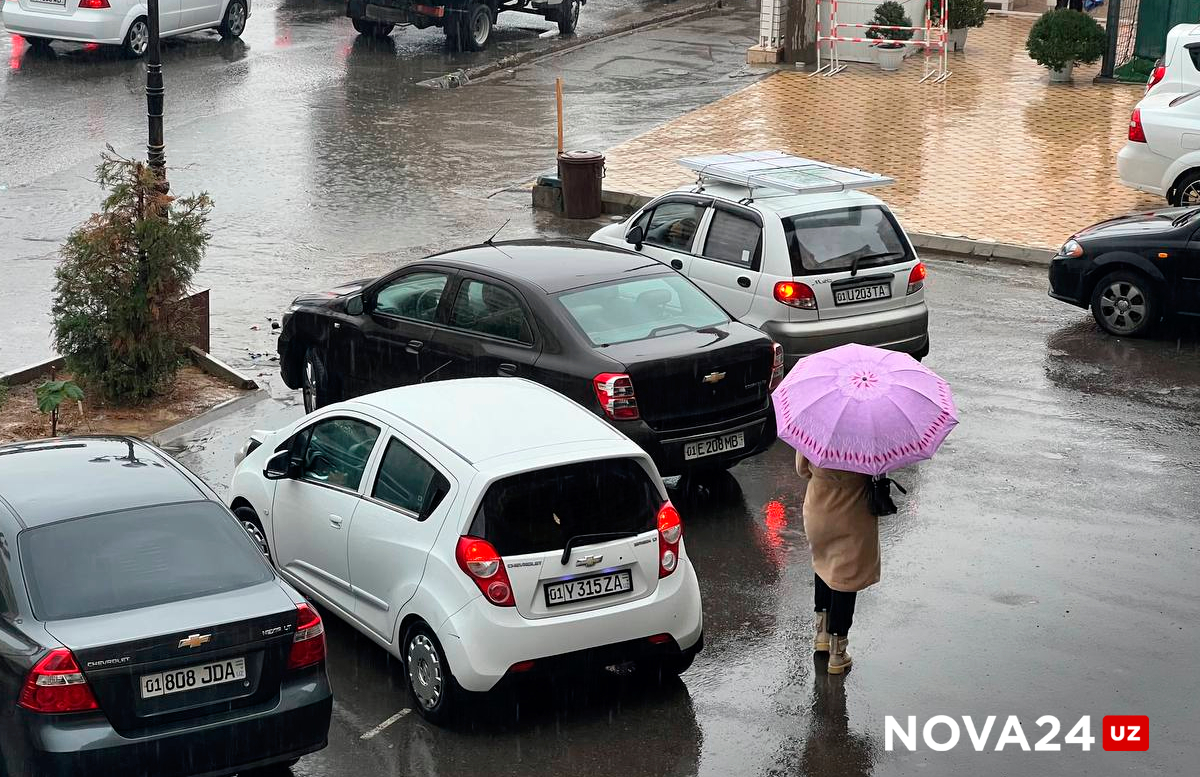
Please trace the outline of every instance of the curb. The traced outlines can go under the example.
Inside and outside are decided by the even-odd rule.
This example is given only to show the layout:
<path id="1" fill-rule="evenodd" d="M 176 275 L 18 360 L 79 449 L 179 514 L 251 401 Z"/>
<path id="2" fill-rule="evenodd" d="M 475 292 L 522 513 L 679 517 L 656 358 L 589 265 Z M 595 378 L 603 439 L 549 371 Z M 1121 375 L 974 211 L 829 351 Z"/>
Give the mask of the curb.
<path id="1" fill-rule="evenodd" d="M 199 369 L 208 374 L 242 389 L 259 389 L 258 384 L 252 379 L 243 375 L 233 368 L 211 355 L 194 346 L 189 346 L 189 354 Z"/>
<path id="2" fill-rule="evenodd" d="M 58 371 L 65 368 L 65 358 L 58 356 L 49 359 L 22 367 L 7 373 L 0 373 L 0 385 L 14 386 L 29 382 L 39 377 L 46 372 L 53 369 Z"/>
<path id="3" fill-rule="evenodd" d="M 179 422 L 153 434 L 149 438 L 152 443 L 165 448 L 211 423 L 245 408 L 265 400 L 271 400 L 269 391 L 256 387 L 251 393 L 227 400 L 197 415 Z"/>

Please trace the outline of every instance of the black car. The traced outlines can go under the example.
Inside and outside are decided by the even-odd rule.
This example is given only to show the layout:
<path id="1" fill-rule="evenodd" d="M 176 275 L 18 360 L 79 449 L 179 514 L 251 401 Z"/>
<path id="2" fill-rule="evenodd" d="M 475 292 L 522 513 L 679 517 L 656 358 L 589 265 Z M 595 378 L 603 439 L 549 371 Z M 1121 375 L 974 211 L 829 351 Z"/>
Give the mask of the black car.
<path id="1" fill-rule="evenodd" d="M 283 380 L 291 388 L 303 388 L 306 410 L 361 394 L 424 381 L 479 376 L 522 376 L 559 391 L 602 416 L 644 448 L 665 475 L 731 465 L 768 447 L 776 436 L 769 391 L 783 373 L 782 350 L 758 330 L 736 321 L 686 278 L 665 265 L 629 251 L 581 241 L 516 241 L 491 243 L 431 256 L 378 279 L 348 285 L 323 295 L 299 297 L 283 320 L 278 346 Z"/>
<path id="2" fill-rule="evenodd" d="M 1133 337 L 1145 335 L 1164 318 L 1200 316 L 1200 207 L 1166 209 L 1114 218 L 1086 228 L 1067 241 L 1052 260 L 1049 272 L 1051 297 L 1085 308 L 1090 307 L 1098 324 L 1112 335 Z"/>
<path id="3" fill-rule="evenodd" d="M 81 436 L 0 446 L 0 643 L 0 773 L 25 777 L 107 775 L 126 777 L 283 773 L 292 762 L 326 745 L 332 702 L 326 671 L 323 625 L 315 610 L 276 574 L 239 524 L 209 487 L 157 448 L 130 438 Z"/>

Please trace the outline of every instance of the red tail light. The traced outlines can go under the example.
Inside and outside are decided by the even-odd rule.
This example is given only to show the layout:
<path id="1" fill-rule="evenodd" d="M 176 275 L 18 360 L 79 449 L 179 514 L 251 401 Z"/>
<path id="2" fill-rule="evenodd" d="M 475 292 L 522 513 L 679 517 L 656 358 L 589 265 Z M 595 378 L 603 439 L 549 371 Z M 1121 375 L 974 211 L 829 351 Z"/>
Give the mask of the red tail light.
<path id="1" fill-rule="evenodd" d="M 1148 80 L 1144 94 L 1148 94 L 1152 88 L 1164 79 L 1166 70 L 1165 66 L 1159 63 L 1153 70 Z"/>
<path id="2" fill-rule="evenodd" d="M 659 577 L 664 578 L 674 572 L 678 565 L 679 545 L 682 538 L 683 528 L 681 518 L 675 507 L 668 501 L 662 505 L 657 516 L 657 522 L 659 534 L 660 566 Z"/>
<path id="3" fill-rule="evenodd" d="M 475 583 L 479 589 L 492 604 L 503 607 L 516 606 L 510 581 L 499 554 L 489 542 L 475 537 L 464 536 L 459 539 L 456 549 L 456 559 L 460 567 Z"/>
<path id="4" fill-rule="evenodd" d="M 785 356 L 783 348 L 779 343 L 773 343 L 773 355 L 772 370 L 770 382 L 770 389 L 774 390 L 784 378 L 785 374 Z"/>
<path id="5" fill-rule="evenodd" d="M 1129 122 L 1128 141 L 1145 143 L 1147 142 L 1140 116 L 1140 109 L 1135 108 L 1132 113 Z"/>
<path id="6" fill-rule="evenodd" d="M 806 284 L 795 281 L 780 281 L 774 285 L 774 298 L 783 304 L 796 308 L 813 310 L 817 308 L 816 298 L 812 289 Z"/>
<path id="7" fill-rule="evenodd" d="M 614 420 L 636 420 L 640 416 L 631 378 L 627 374 L 611 373 L 600 373 L 593 379 L 594 387 L 598 401 L 608 417 Z"/>
<path id="8" fill-rule="evenodd" d="M 297 624 L 287 666 L 289 670 L 301 669 L 318 663 L 326 658 L 326 647 L 323 624 L 319 615 L 309 604 L 304 603 L 297 605 L 298 615 Z"/>
<path id="9" fill-rule="evenodd" d="M 84 9 L 94 9 L 92 10 L 106 9 L 110 7 L 108 0 L 80 0 L 78 7 Z"/>
<path id="10" fill-rule="evenodd" d="M 911 294 L 921 289 L 927 276 L 927 269 L 923 262 L 918 262 L 911 270 L 908 280 L 907 293 Z"/>
<path id="11" fill-rule="evenodd" d="M 34 712 L 51 714 L 72 713 L 98 709 L 98 704 L 71 651 L 65 648 L 59 648 L 51 651 L 33 667 L 26 679 L 19 698 L 19 705 Z"/>

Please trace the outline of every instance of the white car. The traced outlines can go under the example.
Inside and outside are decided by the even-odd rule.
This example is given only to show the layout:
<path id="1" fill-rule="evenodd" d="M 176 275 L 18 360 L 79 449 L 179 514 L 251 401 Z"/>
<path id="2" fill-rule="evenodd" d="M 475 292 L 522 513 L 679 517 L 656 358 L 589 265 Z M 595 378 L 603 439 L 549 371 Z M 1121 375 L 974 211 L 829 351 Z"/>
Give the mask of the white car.
<path id="1" fill-rule="evenodd" d="M 48 46 L 53 40 L 118 45 L 131 57 L 140 57 L 145 54 L 149 39 L 146 4 L 140 0 L 0 0 L 0 18 L 6 31 L 23 36 L 31 46 Z M 250 11 L 250 0 L 160 0 L 160 36 L 164 38 L 205 29 L 216 29 L 222 37 L 237 38 L 243 33 Z"/>
<path id="2" fill-rule="evenodd" d="M 1200 25 L 1191 23 L 1175 25 L 1168 33 L 1163 57 L 1157 62 L 1148 80 L 1145 94 L 1187 93 L 1200 89 Z"/>
<path id="3" fill-rule="evenodd" d="M 928 314 L 923 291 L 926 269 L 901 226 L 883 201 L 859 189 L 891 183 L 889 178 L 773 152 L 742 152 L 733 154 L 679 160 L 699 173 L 699 182 L 653 199 L 625 222 L 604 227 L 591 236 L 592 241 L 632 248 L 677 270 L 701 287 L 734 317 L 761 330 L 782 346 L 789 366 L 802 356 L 851 342 L 904 351 L 922 359 L 929 351 Z"/>
<path id="4" fill-rule="evenodd" d="M 648 454 L 595 415 L 549 388 L 518 378 L 479 378 L 422 384 L 388 390 L 328 406 L 275 433 L 255 433 L 243 449 L 231 486 L 231 507 L 284 578 L 404 662 L 415 708 L 434 723 L 448 720 L 467 692 L 488 692 L 504 679 L 558 669 L 585 658 L 600 666 L 631 661 L 673 674 L 684 672 L 703 645 L 701 601 L 696 574 L 685 552 L 681 521 Z"/>
<path id="5" fill-rule="evenodd" d="M 1200 205 L 1200 94 L 1200 90 L 1181 95 L 1170 92 L 1155 92 L 1143 98 L 1131 114 L 1127 142 L 1117 156 L 1118 175 L 1123 184 L 1140 191 L 1162 196 L 1172 205 Z"/>

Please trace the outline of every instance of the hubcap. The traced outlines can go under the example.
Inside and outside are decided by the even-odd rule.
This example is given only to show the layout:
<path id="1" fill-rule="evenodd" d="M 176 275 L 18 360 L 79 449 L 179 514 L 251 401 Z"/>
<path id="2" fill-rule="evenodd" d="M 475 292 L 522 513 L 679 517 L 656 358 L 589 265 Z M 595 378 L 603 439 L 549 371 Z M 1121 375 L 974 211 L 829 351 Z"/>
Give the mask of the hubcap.
<path id="1" fill-rule="evenodd" d="M 432 709 L 439 703 L 443 690 L 443 680 L 440 661 L 435 646 L 426 634 L 418 634 L 410 641 L 407 657 L 408 670 L 411 687 L 418 701 L 426 709 Z"/>
<path id="2" fill-rule="evenodd" d="M 474 42 L 478 45 L 482 45 L 487 39 L 491 25 L 489 13 L 484 11 L 476 14 L 472 28 L 472 35 Z"/>
<path id="3" fill-rule="evenodd" d="M 1106 288 L 1101 296 L 1100 303 L 1101 316 L 1114 332 L 1125 333 L 1134 331 L 1144 324 L 1147 314 L 1148 304 L 1143 291 L 1134 284 L 1119 280 Z"/>
<path id="4" fill-rule="evenodd" d="M 240 35 L 244 29 L 246 18 L 246 13 L 245 8 L 242 4 L 238 3 L 230 7 L 230 16 L 229 29 L 235 35 Z"/>
<path id="5" fill-rule="evenodd" d="M 1181 205 L 1200 205 L 1200 184 L 1196 183 L 1192 183 L 1183 189 L 1180 196 L 1180 201 Z"/>
<path id="6" fill-rule="evenodd" d="M 148 44 L 148 29 L 145 22 L 141 21 L 136 21 L 132 26 L 129 33 L 130 48 L 135 53 L 140 55 L 144 53 Z"/>
<path id="7" fill-rule="evenodd" d="M 269 549 L 264 535 L 254 522 L 247 520 L 243 520 L 242 524 L 246 532 L 257 545 L 264 556 L 269 556 Z"/>
<path id="8" fill-rule="evenodd" d="M 577 0 L 572 3 L 570 12 L 572 28 L 574 28 L 580 15 L 581 3 Z"/>
<path id="9" fill-rule="evenodd" d="M 316 395 L 315 368 L 311 360 L 306 360 L 304 366 L 303 394 L 306 412 L 310 412 L 316 409 Z"/>

